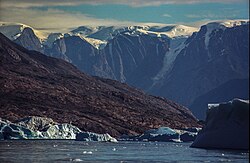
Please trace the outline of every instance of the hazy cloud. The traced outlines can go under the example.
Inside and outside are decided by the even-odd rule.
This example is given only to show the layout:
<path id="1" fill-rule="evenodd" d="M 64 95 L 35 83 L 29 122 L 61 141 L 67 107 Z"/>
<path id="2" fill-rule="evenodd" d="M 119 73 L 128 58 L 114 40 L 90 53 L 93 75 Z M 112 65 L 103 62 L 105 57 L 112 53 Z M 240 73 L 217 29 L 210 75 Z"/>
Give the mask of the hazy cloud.
<path id="1" fill-rule="evenodd" d="M 188 14 L 184 16 L 188 18 L 193 18 L 198 19 L 196 18 L 201 19 L 224 19 L 228 17 L 230 18 L 235 17 L 237 17 L 237 13 L 233 12 L 229 13 L 231 14 L 227 13 L 226 15 L 226 13 L 218 15 L 218 14 L 210 13 L 206 13 L 192 14 Z"/>
<path id="2" fill-rule="evenodd" d="M 66 31 L 70 28 L 83 25 L 128 25 L 139 24 L 135 22 L 122 21 L 110 19 L 105 19 L 95 18 L 90 15 L 88 15 L 81 13 L 75 13 L 54 9 L 50 9 L 51 6 L 76 6 L 82 4 L 86 4 L 99 5 L 108 3 L 117 4 L 122 4 L 131 6 L 135 7 L 152 6 L 157 6 L 165 4 L 182 4 L 205 3 L 217 2 L 224 3 L 248 3 L 248 0 L 40 0 L 0 0 L 0 21 L 17 22 L 26 24 L 31 26 L 35 28 L 48 28 L 51 30 L 56 29 L 62 31 Z M 209 14 L 205 13 L 205 14 L 196 15 L 192 14 L 186 15 L 187 18 L 193 18 L 210 19 L 214 18 L 219 19 L 218 15 Z M 43 6 L 47 6 L 49 10 L 41 10 L 31 7 L 41 7 Z M 161 16 L 168 18 L 172 17 L 172 15 L 166 13 Z"/>
<path id="3" fill-rule="evenodd" d="M 51 9 L 44 11 L 46 10 L 35 10 L 31 9 L 15 8 L 9 8 L 7 9 L 1 9 L 0 13 L 1 17 L 0 21 L 13 22 L 17 22 L 25 24 L 35 28 L 47 29 L 52 31 L 56 29 L 56 31 L 62 31 L 60 32 L 66 31 L 70 28 L 71 28 L 84 25 L 94 26 L 99 25 L 126 25 L 135 24 L 132 22 L 121 21 L 109 19 L 101 19 L 90 17 L 90 16 L 79 13 L 74 13 L 74 14 L 59 10 Z"/>
<path id="4" fill-rule="evenodd" d="M 116 4 L 122 4 L 136 7 L 145 6 L 157 6 L 165 4 L 183 4 L 204 3 L 217 3 L 215 2 L 222 3 L 248 3 L 248 0 L 152 0 L 102 0 L 1 0 L 0 3 L 1 3 L 1 7 L 19 7 L 26 8 L 30 7 L 47 6 L 64 6 L 68 5 L 72 6 L 82 4 L 91 4 L 96 5 L 109 3 Z"/>

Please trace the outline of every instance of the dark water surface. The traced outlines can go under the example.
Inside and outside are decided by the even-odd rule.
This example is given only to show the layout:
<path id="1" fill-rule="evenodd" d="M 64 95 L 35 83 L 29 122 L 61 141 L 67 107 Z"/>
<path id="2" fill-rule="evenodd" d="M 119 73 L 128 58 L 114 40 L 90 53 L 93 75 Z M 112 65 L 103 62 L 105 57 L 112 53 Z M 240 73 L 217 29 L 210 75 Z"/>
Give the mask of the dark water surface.
<path id="1" fill-rule="evenodd" d="M 179 143 L 157 142 L 124 142 L 114 143 L 92 142 L 82 142 L 70 140 L 16 140 L 12 141 L 0 141 L 0 162 L 6 163 L 11 162 L 20 162 L 24 163 L 35 162 L 80 162 L 101 163 L 105 162 L 109 163 L 118 162 L 116 163 L 145 162 L 187 162 L 191 163 L 202 162 L 231 162 L 244 163 L 249 162 L 249 153 L 241 151 L 213 150 L 198 149 L 189 147 L 191 143 Z"/>

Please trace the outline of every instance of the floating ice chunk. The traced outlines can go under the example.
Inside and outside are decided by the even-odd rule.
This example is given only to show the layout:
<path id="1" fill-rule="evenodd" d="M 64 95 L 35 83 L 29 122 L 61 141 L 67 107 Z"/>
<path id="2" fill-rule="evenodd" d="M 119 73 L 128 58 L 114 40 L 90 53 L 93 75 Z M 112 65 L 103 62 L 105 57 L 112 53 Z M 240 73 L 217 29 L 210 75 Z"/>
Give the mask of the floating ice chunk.
<path id="1" fill-rule="evenodd" d="M 213 105 L 208 105 L 209 109 L 207 111 L 207 115 L 205 125 L 196 138 L 191 147 L 206 148 L 234 149 L 247 150 L 249 149 L 249 100 L 234 99 L 234 100 L 224 103 Z"/>
<path id="2" fill-rule="evenodd" d="M 117 142 L 117 140 L 109 135 L 110 134 L 98 134 L 90 132 L 81 132 L 77 134 L 76 139 L 78 141 L 94 141 L 109 142 Z"/>
<path id="3" fill-rule="evenodd" d="M 84 151 L 83 154 L 93 154 L 93 152 L 91 151 Z"/>

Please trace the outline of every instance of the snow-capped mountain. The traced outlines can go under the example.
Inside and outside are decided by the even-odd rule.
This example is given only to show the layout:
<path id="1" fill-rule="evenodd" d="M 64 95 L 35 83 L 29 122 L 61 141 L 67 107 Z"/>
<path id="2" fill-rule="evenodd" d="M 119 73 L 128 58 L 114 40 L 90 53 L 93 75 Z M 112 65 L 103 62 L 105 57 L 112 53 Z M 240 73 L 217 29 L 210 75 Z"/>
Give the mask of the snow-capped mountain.
<path id="1" fill-rule="evenodd" d="M 62 33 L 52 33 L 50 34 L 49 34 L 46 40 L 43 44 L 49 47 L 51 47 L 54 42 L 55 41 L 64 37 L 64 34 Z"/>
<path id="2" fill-rule="evenodd" d="M 29 28 L 32 29 L 32 30 L 36 36 L 36 38 L 37 36 L 42 43 L 46 38 L 47 38 L 48 34 L 47 32 L 43 32 L 35 29 L 27 25 L 19 23 L 2 22 L 0 22 L 0 32 L 10 39 L 10 40 L 14 40 L 18 38 L 22 33 L 25 28 Z"/>
<path id="3" fill-rule="evenodd" d="M 155 37 L 165 37 L 171 38 L 184 37 L 188 37 L 194 32 L 198 31 L 198 28 L 190 27 L 182 25 L 162 25 L 158 26 L 154 25 L 144 25 L 122 26 L 81 26 L 76 28 L 72 30 L 72 29 L 65 33 L 54 33 L 44 32 L 40 30 L 37 30 L 27 25 L 19 23 L 0 22 L 0 32 L 2 33 L 10 39 L 14 41 L 23 34 L 24 29 L 29 28 L 31 32 L 33 31 L 35 37 L 40 41 L 41 47 L 45 46 L 52 47 L 53 42 L 64 37 L 75 36 L 79 36 L 91 44 L 97 49 L 103 49 L 106 45 L 108 41 L 112 39 L 117 35 L 121 33 L 126 33 L 132 35 L 138 35 L 142 34 L 149 35 Z M 39 50 L 37 49 L 32 49 L 33 45 L 29 47 L 25 47 L 31 50 Z"/>
<path id="4" fill-rule="evenodd" d="M 31 27 L 30 26 L 19 23 L 0 22 L 0 32 L 4 34 L 6 36 L 11 40 L 17 43 L 30 50 L 35 50 L 40 52 L 44 52 L 43 44 L 44 42 L 47 38 L 48 37 L 48 33 L 44 32 L 42 32 Z"/>
<path id="5" fill-rule="evenodd" d="M 191 106 L 195 99 L 229 81 L 235 79 L 242 79 L 249 78 L 248 71 L 249 73 L 249 45 L 249 20 L 228 20 L 222 21 L 209 22 L 200 28 L 196 28 L 182 25 L 166 25 L 144 24 L 129 26 L 98 26 L 94 27 L 82 26 L 75 29 L 71 29 L 66 33 L 53 33 L 45 35 L 34 29 L 24 25 L 7 25 L 2 23 L 0 27 L 0 32 L 2 32 L 17 43 L 31 50 L 35 50 L 43 52 L 48 55 L 66 60 L 72 63 L 81 70 L 89 74 L 121 81 L 145 90 L 153 94 L 166 97 L 178 102 L 186 106 Z"/>
<path id="6" fill-rule="evenodd" d="M 161 79 L 154 83 L 155 85 L 150 88 L 150 92 L 162 96 L 167 97 L 180 103 L 186 106 L 190 106 L 196 98 L 208 92 L 233 79 L 245 79 L 249 78 L 249 21 L 238 21 L 234 22 L 230 21 L 230 23 L 224 22 L 215 22 L 202 26 L 199 32 L 195 33 L 185 41 L 183 48 L 178 53 L 171 69 Z M 199 115 L 200 118 L 203 115 Z"/>
<path id="7" fill-rule="evenodd" d="M 188 37 L 192 35 L 193 33 L 198 31 L 200 29 L 198 28 L 182 25 L 169 25 L 167 26 L 160 27 L 158 26 L 154 26 L 149 28 L 148 31 L 151 31 L 157 33 L 159 35 L 165 35 L 169 37 L 170 38 L 184 37 Z"/>

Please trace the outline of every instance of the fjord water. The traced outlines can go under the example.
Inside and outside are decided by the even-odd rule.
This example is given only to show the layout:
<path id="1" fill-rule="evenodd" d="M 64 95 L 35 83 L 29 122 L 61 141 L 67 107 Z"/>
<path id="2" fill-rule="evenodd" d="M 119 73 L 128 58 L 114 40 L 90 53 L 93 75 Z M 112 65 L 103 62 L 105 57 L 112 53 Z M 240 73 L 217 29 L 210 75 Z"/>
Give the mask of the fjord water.
<path id="1" fill-rule="evenodd" d="M 107 163 L 117 162 L 122 163 L 129 162 L 188 162 L 192 163 L 199 162 L 232 162 L 243 163 L 249 161 L 249 152 L 243 151 L 219 150 L 209 150 L 193 148 L 189 148 L 191 143 L 154 142 L 126 142 L 112 143 L 92 142 L 88 142 L 61 140 L 14 140 L 10 141 L 0 141 L 0 162 L 19 162 L 23 163 L 32 162 L 85 162 L 98 163 L 109 162 Z"/>

